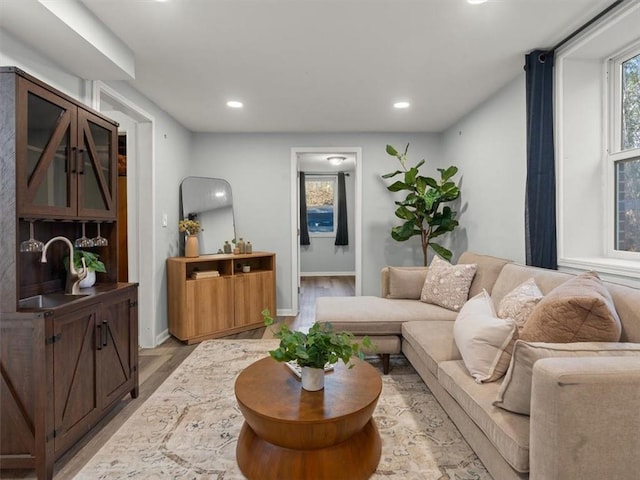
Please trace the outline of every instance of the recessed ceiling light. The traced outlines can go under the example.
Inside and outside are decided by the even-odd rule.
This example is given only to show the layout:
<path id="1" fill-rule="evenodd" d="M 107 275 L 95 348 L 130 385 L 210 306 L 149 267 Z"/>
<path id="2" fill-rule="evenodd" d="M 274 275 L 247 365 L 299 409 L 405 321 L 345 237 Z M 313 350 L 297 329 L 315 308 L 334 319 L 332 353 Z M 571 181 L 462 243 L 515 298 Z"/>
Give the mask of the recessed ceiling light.
<path id="1" fill-rule="evenodd" d="M 241 108 L 243 107 L 243 103 L 239 101 L 230 100 L 232 101 L 226 101 L 226 105 L 231 108 Z"/>
<path id="2" fill-rule="evenodd" d="M 405 109 L 409 107 L 410 105 L 410 103 L 406 101 L 402 101 L 394 103 L 394 108 L 399 109 Z"/>
<path id="3" fill-rule="evenodd" d="M 486 0 L 467 0 L 467 3 L 474 5 L 479 4 L 485 3 L 488 1 Z"/>

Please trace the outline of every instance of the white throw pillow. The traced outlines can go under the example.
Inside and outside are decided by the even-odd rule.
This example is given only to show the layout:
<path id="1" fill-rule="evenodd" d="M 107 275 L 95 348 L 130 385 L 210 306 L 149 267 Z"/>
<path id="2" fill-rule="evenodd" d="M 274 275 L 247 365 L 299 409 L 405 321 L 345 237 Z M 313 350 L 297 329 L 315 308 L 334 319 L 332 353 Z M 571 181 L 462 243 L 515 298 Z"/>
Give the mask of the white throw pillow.
<path id="1" fill-rule="evenodd" d="M 498 316 L 501 318 L 511 318 L 515 320 L 519 328 L 522 328 L 533 309 L 543 297 L 543 295 L 533 278 L 530 278 L 505 295 L 500 302 L 498 309 Z"/>
<path id="2" fill-rule="evenodd" d="M 508 367 L 511 356 L 510 348 L 518 327 L 513 319 L 502 319 L 497 317 L 493 303 L 488 293 L 484 290 L 471 299 L 462 307 L 454 323 L 454 339 L 463 359 L 465 366 L 477 383 L 493 381 L 503 376 Z"/>
<path id="3" fill-rule="evenodd" d="M 477 264 L 459 264 L 455 266 L 435 255 L 428 269 L 420 298 L 422 302 L 438 305 L 453 311 L 459 311 L 467 300 L 471 283 L 476 272 Z"/>
<path id="4" fill-rule="evenodd" d="M 515 342 L 512 359 L 507 373 L 498 393 L 497 398 L 493 405 L 512 412 L 529 415 L 530 409 L 533 368 L 536 361 L 543 358 L 560 357 L 625 356 L 640 356 L 640 344 L 636 343 L 610 342 L 585 342 L 563 343 L 528 342 L 520 340 Z"/>

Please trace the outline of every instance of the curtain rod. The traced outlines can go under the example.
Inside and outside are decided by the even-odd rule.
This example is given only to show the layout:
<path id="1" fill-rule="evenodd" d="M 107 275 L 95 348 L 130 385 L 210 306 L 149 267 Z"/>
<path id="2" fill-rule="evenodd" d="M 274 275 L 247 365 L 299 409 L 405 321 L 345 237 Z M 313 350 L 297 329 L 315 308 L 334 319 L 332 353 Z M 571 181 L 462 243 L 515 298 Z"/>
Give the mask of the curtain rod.
<path id="1" fill-rule="evenodd" d="M 554 52 L 559 48 L 571 40 L 586 29 L 599 20 L 607 14 L 612 10 L 625 1 L 626 0 L 616 0 L 606 8 L 590 20 L 588 21 L 566 37 L 559 42 L 550 49 L 546 50 L 547 53 Z"/>
<path id="2" fill-rule="evenodd" d="M 301 171 L 300 173 L 304 173 L 306 177 L 307 176 L 336 176 L 340 173 L 344 173 L 346 177 L 351 175 L 347 172 L 326 172 L 310 173 L 305 172 Z"/>

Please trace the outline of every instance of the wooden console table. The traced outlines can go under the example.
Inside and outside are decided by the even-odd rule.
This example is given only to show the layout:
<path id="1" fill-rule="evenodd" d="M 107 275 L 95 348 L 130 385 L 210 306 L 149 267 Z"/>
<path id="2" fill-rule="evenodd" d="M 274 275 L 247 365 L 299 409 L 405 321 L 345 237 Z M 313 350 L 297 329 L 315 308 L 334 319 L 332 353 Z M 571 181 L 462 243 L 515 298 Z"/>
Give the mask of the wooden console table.
<path id="1" fill-rule="evenodd" d="M 326 374 L 324 391 L 310 392 L 302 389 L 300 380 L 283 364 L 268 357 L 251 364 L 236 378 L 235 391 L 239 406 L 246 420 L 239 435 L 236 452 L 238 465 L 248 479 L 274 480 L 286 478 L 324 480 L 343 478 L 353 480 L 369 478 L 376 470 L 381 454 L 381 440 L 372 416 L 382 388 L 380 374 L 368 363 L 354 359 L 356 365 L 351 370 L 341 363 L 336 365 L 333 371 Z"/>
<path id="2" fill-rule="evenodd" d="M 275 253 L 257 252 L 250 254 L 226 254 L 204 255 L 192 258 L 182 257 L 167 258 L 167 290 L 169 325 L 170 334 L 190 344 L 264 326 L 261 311 L 267 308 L 274 316 L 276 311 L 275 266 Z M 218 271 L 219 276 L 205 277 L 206 272 Z M 248 266 L 249 272 L 243 272 L 243 268 Z M 196 278 L 199 272 L 204 278 Z"/>

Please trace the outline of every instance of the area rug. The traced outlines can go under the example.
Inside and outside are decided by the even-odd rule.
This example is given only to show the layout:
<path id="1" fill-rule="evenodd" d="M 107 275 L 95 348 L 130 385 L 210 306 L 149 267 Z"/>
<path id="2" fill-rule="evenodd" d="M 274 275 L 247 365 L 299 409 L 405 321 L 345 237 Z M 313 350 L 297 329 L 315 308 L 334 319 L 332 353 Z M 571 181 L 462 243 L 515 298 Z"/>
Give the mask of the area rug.
<path id="1" fill-rule="evenodd" d="M 107 479 L 184 479 L 240 480 L 245 478 L 237 467 L 235 457 L 236 442 L 243 420 L 234 395 L 234 382 L 240 371 L 255 361 L 266 356 L 268 350 L 277 346 L 277 340 L 211 340 L 201 343 L 174 372 L 101 448 L 75 478 L 84 480 Z M 483 480 L 491 477 L 422 381 L 403 356 L 393 356 L 390 374 L 383 376 L 383 389 L 374 415 L 382 440 L 382 456 L 373 479 L 424 480 Z M 367 360 L 379 366 L 376 356 Z"/>

